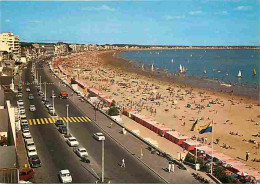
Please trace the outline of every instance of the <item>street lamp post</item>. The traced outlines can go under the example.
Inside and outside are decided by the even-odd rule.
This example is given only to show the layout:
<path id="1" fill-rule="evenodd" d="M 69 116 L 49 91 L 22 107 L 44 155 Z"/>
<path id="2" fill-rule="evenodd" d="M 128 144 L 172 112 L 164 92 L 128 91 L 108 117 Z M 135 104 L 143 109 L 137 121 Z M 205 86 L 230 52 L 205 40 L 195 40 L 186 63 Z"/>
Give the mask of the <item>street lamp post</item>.
<path id="1" fill-rule="evenodd" d="M 69 129 L 68 116 L 68 109 L 69 105 L 67 103 L 66 107 L 67 105 L 67 136 L 69 136 Z"/>
<path id="2" fill-rule="evenodd" d="M 101 181 L 103 184 L 104 180 L 104 140 L 102 140 L 102 175 L 101 180 L 103 181 Z"/>
<path id="3" fill-rule="evenodd" d="M 40 92 L 42 90 L 41 85 L 41 75 L 40 78 Z"/>
<path id="4" fill-rule="evenodd" d="M 53 93 L 54 91 L 52 89 L 52 93 L 53 105 L 53 117 L 54 115 L 55 110 L 54 105 L 54 97 Z"/>
<path id="5" fill-rule="evenodd" d="M 47 95 L 46 92 L 47 94 L 46 86 L 46 82 L 44 83 L 45 85 L 45 100 L 47 100 Z"/>

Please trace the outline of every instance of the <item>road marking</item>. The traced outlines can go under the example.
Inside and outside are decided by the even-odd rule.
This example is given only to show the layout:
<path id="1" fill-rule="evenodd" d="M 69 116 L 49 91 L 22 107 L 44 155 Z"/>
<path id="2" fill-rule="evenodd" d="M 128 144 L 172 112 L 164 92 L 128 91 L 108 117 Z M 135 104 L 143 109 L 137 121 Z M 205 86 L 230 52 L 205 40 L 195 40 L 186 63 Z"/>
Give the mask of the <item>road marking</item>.
<path id="1" fill-rule="evenodd" d="M 53 118 L 52 119 L 54 123 L 56 122 L 56 118 L 55 117 Z"/>
<path id="2" fill-rule="evenodd" d="M 61 120 L 63 121 L 62 117 L 57 118 Z"/>
<path id="3" fill-rule="evenodd" d="M 88 122 L 88 120 L 84 117 L 80 117 L 86 122 Z"/>
<path id="4" fill-rule="evenodd" d="M 41 118 L 42 125 L 43 124 L 45 124 L 43 119 Z"/>
<path id="5" fill-rule="evenodd" d="M 84 117 L 90 122 L 92 121 L 87 117 L 89 116 Z"/>
<path id="6" fill-rule="evenodd" d="M 69 118 L 71 117 L 68 117 L 69 122 L 71 122 L 73 121 Z"/>
<path id="7" fill-rule="evenodd" d="M 73 122 L 77 122 L 76 121 L 73 117 L 69 117 L 71 118 Z"/>
<path id="8" fill-rule="evenodd" d="M 53 123 L 52 118 L 48 118 L 50 123 Z"/>
<path id="9" fill-rule="evenodd" d="M 67 118 L 65 117 L 63 117 L 63 119 L 67 124 Z"/>
<path id="10" fill-rule="evenodd" d="M 49 122 L 47 118 L 46 118 L 44 118 L 44 119 L 47 125 Z"/>
<path id="11" fill-rule="evenodd" d="M 36 122 L 34 118 L 33 120 L 33 124 L 36 125 Z"/>
<path id="12" fill-rule="evenodd" d="M 77 117 L 73 117 L 78 121 L 76 122 L 80 122 Z"/>
<path id="13" fill-rule="evenodd" d="M 32 125 L 32 122 L 30 118 L 29 121 L 29 125 Z"/>
<path id="14" fill-rule="evenodd" d="M 78 119 L 82 122 L 84 122 L 83 118 L 82 120 L 81 117 L 78 117 Z"/>
<path id="15" fill-rule="evenodd" d="M 37 119 L 37 123 L 40 124 L 41 124 L 39 119 Z"/>

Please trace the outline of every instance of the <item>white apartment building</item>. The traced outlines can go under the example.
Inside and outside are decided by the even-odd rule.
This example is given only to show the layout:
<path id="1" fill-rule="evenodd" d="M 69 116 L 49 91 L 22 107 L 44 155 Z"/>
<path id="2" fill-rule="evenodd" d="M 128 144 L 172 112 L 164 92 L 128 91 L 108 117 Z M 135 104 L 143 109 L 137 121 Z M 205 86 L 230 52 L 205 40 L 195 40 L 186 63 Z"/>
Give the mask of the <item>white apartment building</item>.
<path id="1" fill-rule="evenodd" d="M 21 48 L 19 38 L 19 36 L 15 36 L 13 33 L 9 32 L 4 32 L 0 34 L 0 51 L 7 51 L 8 53 L 9 54 L 13 56 L 13 59 L 18 60 L 20 60 L 21 56 Z"/>

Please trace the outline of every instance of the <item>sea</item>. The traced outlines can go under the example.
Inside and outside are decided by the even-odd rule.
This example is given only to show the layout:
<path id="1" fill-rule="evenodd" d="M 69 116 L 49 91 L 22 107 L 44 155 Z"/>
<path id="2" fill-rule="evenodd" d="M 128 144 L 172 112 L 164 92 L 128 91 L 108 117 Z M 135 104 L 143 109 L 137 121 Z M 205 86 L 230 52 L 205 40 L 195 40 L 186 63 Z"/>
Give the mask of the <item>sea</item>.
<path id="1" fill-rule="evenodd" d="M 174 50 L 152 50 L 134 51 L 120 52 L 119 57 L 135 62 L 138 67 L 144 66 L 145 70 L 151 70 L 152 64 L 154 67 L 154 71 L 159 70 L 163 70 L 173 74 L 178 74 L 180 65 L 185 68 L 186 72 L 183 75 L 201 79 L 204 80 L 210 80 L 229 85 L 241 86 L 245 86 L 255 88 L 259 88 L 260 83 L 259 82 L 260 74 L 259 76 L 260 68 L 260 50 L 248 49 L 179 49 Z M 240 70 L 241 72 L 242 78 L 237 77 Z M 253 69 L 257 70 L 256 71 L 256 75 L 253 75 Z"/>

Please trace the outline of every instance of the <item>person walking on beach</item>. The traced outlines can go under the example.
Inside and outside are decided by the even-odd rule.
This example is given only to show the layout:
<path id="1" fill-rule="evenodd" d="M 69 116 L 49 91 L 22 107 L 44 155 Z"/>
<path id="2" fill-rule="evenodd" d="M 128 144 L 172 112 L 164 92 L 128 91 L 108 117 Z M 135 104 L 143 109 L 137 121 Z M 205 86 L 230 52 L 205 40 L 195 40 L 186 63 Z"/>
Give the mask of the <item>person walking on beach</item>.
<path id="1" fill-rule="evenodd" d="M 246 154 L 246 161 L 248 161 L 250 153 L 247 151 Z"/>
<path id="2" fill-rule="evenodd" d="M 123 157 L 121 167 L 125 167 L 125 161 Z"/>

